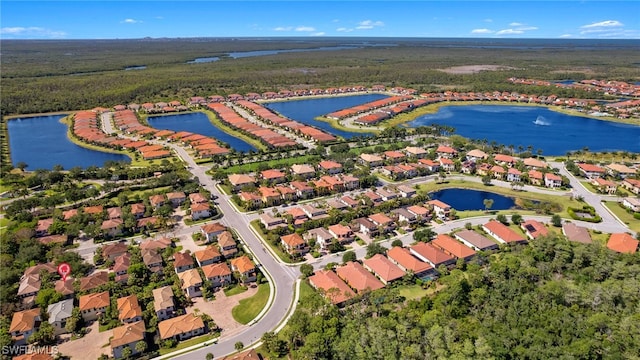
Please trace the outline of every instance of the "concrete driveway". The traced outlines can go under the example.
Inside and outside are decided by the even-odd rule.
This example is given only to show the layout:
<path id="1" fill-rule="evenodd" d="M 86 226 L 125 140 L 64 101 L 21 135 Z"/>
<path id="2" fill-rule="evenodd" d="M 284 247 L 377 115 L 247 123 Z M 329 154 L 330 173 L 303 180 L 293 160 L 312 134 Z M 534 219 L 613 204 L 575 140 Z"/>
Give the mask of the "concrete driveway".
<path id="1" fill-rule="evenodd" d="M 110 356 L 112 356 L 111 348 L 109 344 L 111 338 L 113 334 L 113 330 L 108 330 L 100 333 L 98 329 L 99 326 L 98 321 L 94 321 L 88 328 L 90 331 L 82 338 L 74 340 L 69 340 L 59 345 L 59 350 L 61 354 L 68 356 L 72 359 L 77 359 L 81 360 L 90 359 L 97 359 L 103 354 Z M 68 340 L 69 336 L 65 335 Z"/>

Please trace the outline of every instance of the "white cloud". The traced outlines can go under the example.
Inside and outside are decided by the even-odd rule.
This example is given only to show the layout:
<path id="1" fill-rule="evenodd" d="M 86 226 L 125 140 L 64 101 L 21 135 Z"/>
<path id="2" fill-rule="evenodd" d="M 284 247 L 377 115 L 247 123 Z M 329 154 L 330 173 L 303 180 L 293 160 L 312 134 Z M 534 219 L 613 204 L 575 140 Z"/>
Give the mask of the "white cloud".
<path id="1" fill-rule="evenodd" d="M 277 27 L 272 30 L 276 31 L 290 31 L 294 28 L 290 27 Z"/>
<path id="2" fill-rule="evenodd" d="M 488 23 L 492 23 L 494 21 L 492 19 L 488 18 L 486 19 L 483 20 L 483 21 Z"/>
<path id="3" fill-rule="evenodd" d="M 570 34 L 569 34 L 563 34 L 558 37 L 560 38 L 570 38 L 574 36 Z"/>
<path id="4" fill-rule="evenodd" d="M 517 27 L 525 25 L 524 24 L 516 22 L 513 22 L 509 24 L 509 26 L 513 27 Z"/>
<path id="5" fill-rule="evenodd" d="M 142 21 L 137 20 L 130 18 L 128 18 L 121 21 L 121 23 L 130 24 L 142 23 Z"/>
<path id="6" fill-rule="evenodd" d="M 375 27 L 379 27 L 384 26 L 384 23 L 381 21 L 364 20 L 364 21 L 359 22 L 357 27 L 355 28 L 358 29 L 362 29 L 360 30 L 367 29 L 371 29 Z"/>
<path id="7" fill-rule="evenodd" d="M 536 30 L 539 28 L 532 26 L 523 26 L 516 28 L 516 30 L 525 31 L 529 31 Z"/>
<path id="8" fill-rule="evenodd" d="M 524 32 L 525 31 L 514 29 L 506 29 L 496 32 L 496 35 L 508 35 L 523 34 Z"/>
<path id="9" fill-rule="evenodd" d="M 584 29 L 601 28 L 620 27 L 624 25 L 620 22 L 616 20 L 605 20 L 607 21 L 602 21 L 582 26 L 580 27 Z"/>
<path id="10" fill-rule="evenodd" d="M 474 29 L 470 32 L 473 34 L 490 34 L 495 32 L 489 29 L 483 28 L 479 28 L 481 29 Z"/>
<path id="11" fill-rule="evenodd" d="M 317 33 L 312 33 L 311 36 L 324 36 L 325 34 L 325 32 L 315 32 Z"/>
<path id="12" fill-rule="evenodd" d="M 157 16 L 156 15 L 155 19 L 161 20 L 165 18 L 162 16 Z"/>
<path id="13" fill-rule="evenodd" d="M 314 27 L 304 26 L 299 26 L 295 28 L 295 31 L 302 32 L 312 32 L 316 30 Z"/>
<path id="14" fill-rule="evenodd" d="M 341 28 L 337 28 L 336 31 L 339 32 L 352 32 L 353 30 L 353 29 L 342 27 Z"/>
<path id="15" fill-rule="evenodd" d="M 0 34 L 10 36 L 8 37 L 31 38 L 64 38 L 67 34 L 63 31 L 58 31 L 44 28 L 40 27 L 4 27 L 0 29 Z"/>

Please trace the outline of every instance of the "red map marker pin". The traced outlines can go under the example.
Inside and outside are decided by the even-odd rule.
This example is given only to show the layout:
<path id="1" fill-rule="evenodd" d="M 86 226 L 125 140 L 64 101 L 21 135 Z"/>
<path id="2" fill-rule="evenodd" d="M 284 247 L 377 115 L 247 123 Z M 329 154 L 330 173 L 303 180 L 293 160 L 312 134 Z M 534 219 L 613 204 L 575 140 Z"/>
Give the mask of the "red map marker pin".
<path id="1" fill-rule="evenodd" d="M 67 276 L 71 273 L 71 268 L 69 264 L 67 263 L 62 263 L 58 265 L 57 270 L 57 271 L 62 278 L 63 281 L 66 281 Z"/>

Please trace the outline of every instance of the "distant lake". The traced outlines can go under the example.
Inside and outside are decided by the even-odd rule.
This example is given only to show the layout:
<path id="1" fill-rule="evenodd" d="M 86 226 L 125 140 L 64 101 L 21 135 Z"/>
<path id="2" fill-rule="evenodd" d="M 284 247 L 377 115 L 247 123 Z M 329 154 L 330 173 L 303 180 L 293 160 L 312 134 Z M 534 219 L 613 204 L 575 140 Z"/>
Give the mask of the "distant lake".
<path id="1" fill-rule="evenodd" d="M 234 149 L 241 152 L 247 152 L 250 150 L 256 150 L 256 148 L 250 144 L 225 132 L 213 125 L 205 114 L 198 112 L 191 113 L 150 117 L 147 120 L 149 125 L 155 128 L 172 130 L 177 132 L 182 131 L 186 131 L 212 137 L 218 140 L 228 144 Z"/>
<path id="2" fill-rule="evenodd" d="M 332 46 L 330 47 L 307 48 L 299 49 L 266 50 L 247 51 L 241 52 L 230 52 L 225 55 L 231 58 L 235 59 L 261 56 L 274 55 L 282 53 L 307 52 L 320 51 L 332 51 L 350 49 L 356 49 L 362 46 Z M 222 58 L 218 57 L 202 57 L 187 62 L 188 64 L 207 63 L 219 61 Z"/>
<path id="3" fill-rule="evenodd" d="M 191 64 L 206 63 L 218 61 L 220 60 L 220 57 L 205 57 L 201 58 L 197 58 L 191 61 L 188 61 L 187 64 Z"/>
<path id="4" fill-rule="evenodd" d="M 451 126 L 457 129 L 455 133 L 472 139 L 494 141 L 505 146 L 514 145 L 517 152 L 518 146 L 532 146 L 535 153 L 540 148 L 544 155 L 564 155 L 569 151 L 579 150 L 588 147 L 590 151 L 621 151 L 640 152 L 640 126 L 619 123 L 563 114 L 543 107 L 525 106 L 478 105 L 465 105 L 461 106 L 442 106 L 437 113 L 424 115 L 408 123 L 412 127 L 434 124 Z"/>
<path id="5" fill-rule="evenodd" d="M 265 103 L 263 105 L 268 108 L 277 112 L 293 120 L 322 129 L 329 133 L 349 139 L 355 136 L 366 136 L 365 133 L 352 132 L 339 130 L 332 127 L 329 123 L 321 121 L 315 120 L 316 117 L 325 115 L 332 112 L 381 99 L 389 97 L 387 95 L 381 94 L 364 94 L 366 95 L 343 96 L 335 96 L 323 98 L 319 98 L 299 100 L 294 99 L 286 101 Z"/>
<path id="6" fill-rule="evenodd" d="M 134 66 L 126 67 L 124 70 L 128 71 L 133 70 L 143 70 L 147 68 L 147 66 L 145 65 L 142 65 L 138 66 Z"/>
<path id="7" fill-rule="evenodd" d="M 502 195 L 490 192 L 467 189 L 452 188 L 450 189 L 444 189 L 433 193 L 429 193 L 429 197 L 433 200 L 439 200 L 451 206 L 458 211 L 473 210 L 485 210 L 484 200 L 489 199 L 494 200 L 490 210 L 506 210 L 515 206 L 515 203 L 513 199 Z"/>
<path id="8" fill-rule="evenodd" d="M 102 167 L 107 160 L 130 162 L 130 158 L 126 155 L 103 152 L 84 148 L 71 142 L 67 137 L 67 126 L 59 121 L 65 115 L 53 115 L 12 119 L 7 122 L 9 137 L 9 144 L 13 166 L 22 161 L 28 165 L 27 170 L 46 169 L 51 170 L 56 165 L 61 165 L 67 170 L 77 166 L 83 168 L 94 166 Z"/>

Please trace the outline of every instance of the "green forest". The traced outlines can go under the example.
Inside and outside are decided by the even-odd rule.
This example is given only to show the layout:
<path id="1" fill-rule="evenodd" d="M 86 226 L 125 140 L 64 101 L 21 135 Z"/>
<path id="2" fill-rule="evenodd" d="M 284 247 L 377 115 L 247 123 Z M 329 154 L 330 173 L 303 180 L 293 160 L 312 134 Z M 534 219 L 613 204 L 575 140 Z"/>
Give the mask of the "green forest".
<path id="1" fill-rule="evenodd" d="M 518 48 L 503 49 L 478 47 L 456 48 L 429 46 L 416 40 L 397 40 L 395 46 L 365 47 L 331 51 L 295 52 L 234 59 L 227 56 L 229 52 L 273 49 L 310 48 L 337 46 L 343 44 L 338 40 L 325 39 L 298 41 L 276 40 L 198 39 L 142 39 L 130 40 L 2 41 L 2 114 L 6 115 L 75 110 L 135 102 L 178 100 L 184 101 L 193 96 L 225 95 L 240 93 L 335 87 L 350 85 L 370 86 L 377 84 L 413 88 L 421 92 L 452 90 L 465 91 L 512 91 L 542 95 L 553 94 L 563 97 L 593 97 L 582 91 L 549 87 L 534 87 L 506 82 L 509 77 L 519 77 L 552 80 L 591 78 L 630 81 L 638 81 L 637 66 L 640 56 L 635 49 L 602 47 L 592 50 L 553 47 L 540 49 Z M 452 74 L 441 70 L 453 66 L 487 64 L 506 66 L 503 70 L 482 72 L 475 74 Z M 195 57 L 220 57 L 219 61 L 197 64 L 186 64 Z M 135 66 L 147 66 L 142 70 L 124 70 Z"/>
<path id="2" fill-rule="evenodd" d="M 405 300 L 394 287 L 362 295 L 343 309 L 330 305 L 317 293 L 302 298 L 295 313 L 284 330 L 278 334 L 266 333 L 263 338 L 265 348 L 274 357 L 290 355 L 296 359 L 602 359 L 637 359 L 640 355 L 640 256 L 613 253 L 601 245 L 571 243 L 557 236 L 550 236 L 525 245 L 507 249 L 496 254 L 478 256 L 473 263 L 459 265 L 427 287 L 438 288 L 434 295 L 415 300 Z"/>

